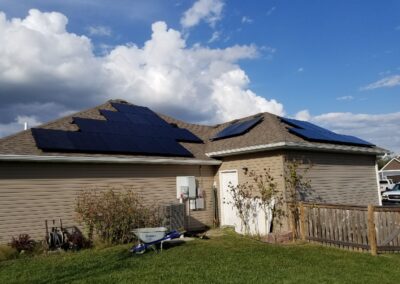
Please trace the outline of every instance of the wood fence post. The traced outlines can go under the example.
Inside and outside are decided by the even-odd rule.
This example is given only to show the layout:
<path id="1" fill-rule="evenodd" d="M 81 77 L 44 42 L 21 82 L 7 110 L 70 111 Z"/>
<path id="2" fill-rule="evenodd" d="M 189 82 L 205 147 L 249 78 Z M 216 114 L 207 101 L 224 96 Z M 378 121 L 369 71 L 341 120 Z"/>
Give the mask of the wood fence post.
<path id="1" fill-rule="evenodd" d="M 371 254 L 373 255 L 377 255 L 377 247 L 376 232 L 374 218 L 374 206 L 372 205 L 368 205 L 368 238 L 370 249 Z"/>
<path id="2" fill-rule="evenodd" d="M 303 202 L 300 202 L 299 214 L 300 224 L 300 236 L 302 241 L 306 241 L 306 234 L 305 229 L 306 231 L 305 224 L 305 212 Z"/>

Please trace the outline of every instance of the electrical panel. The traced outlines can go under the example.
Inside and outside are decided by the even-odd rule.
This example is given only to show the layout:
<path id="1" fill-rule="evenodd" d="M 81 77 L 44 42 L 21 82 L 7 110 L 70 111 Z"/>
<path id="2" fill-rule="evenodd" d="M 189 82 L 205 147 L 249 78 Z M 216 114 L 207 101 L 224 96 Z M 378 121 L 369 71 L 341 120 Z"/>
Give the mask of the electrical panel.
<path id="1" fill-rule="evenodd" d="M 196 185 L 196 180 L 194 176 L 177 176 L 176 178 L 177 192 L 177 199 L 179 199 L 196 198 L 197 194 Z"/>

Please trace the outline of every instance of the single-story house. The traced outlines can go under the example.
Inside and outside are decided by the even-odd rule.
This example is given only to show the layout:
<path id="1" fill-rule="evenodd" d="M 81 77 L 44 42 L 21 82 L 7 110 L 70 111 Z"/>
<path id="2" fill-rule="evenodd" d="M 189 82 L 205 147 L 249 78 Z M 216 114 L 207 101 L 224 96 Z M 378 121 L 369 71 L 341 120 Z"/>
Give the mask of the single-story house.
<path id="1" fill-rule="evenodd" d="M 44 220 L 62 218 L 64 224 L 76 224 L 74 210 L 77 193 L 87 188 L 106 188 L 110 186 L 128 186 L 137 190 L 150 205 L 159 202 L 179 202 L 179 185 L 187 185 L 191 182 L 185 177 L 194 177 L 197 189 L 194 197 L 202 197 L 202 202 L 189 207 L 189 229 L 196 229 L 212 225 L 217 215 L 220 225 L 232 225 L 232 207 L 224 202 L 224 198 L 229 198 L 229 183 L 236 184 L 246 182 L 245 170 L 261 171 L 265 168 L 269 169 L 277 182 L 279 191 L 285 192 L 284 170 L 286 161 L 296 159 L 312 166 L 308 173 L 315 196 L 306 198 L 318 198 L 319 202 L 363 205 L 380 203 L 376 164 L 377 156 L 384 154 L 385 150 L 355 137 L 339 135 L 309 123 L 281 117 L 268 113 L 263 113 L 224 123 L 210 126 L 187 123 L 162 114 L 157 114 L 145 107 L 136 106 L 121 100 L 112 100 L 101 105 L 4 138 L 0 140 L 0 243 L 8 242 L 12 236 L 25 232 L 36 238 L 44 238 Z"/>
<path id="2" fill-rule="evenodd" d="M 390 179 L 395 183 L 399 183 L 400 181 L 400 156 L 398 156 L 393 158 L 384 166 L 382 168 L 379 172 L 380 175 L 382 179 Z"/>

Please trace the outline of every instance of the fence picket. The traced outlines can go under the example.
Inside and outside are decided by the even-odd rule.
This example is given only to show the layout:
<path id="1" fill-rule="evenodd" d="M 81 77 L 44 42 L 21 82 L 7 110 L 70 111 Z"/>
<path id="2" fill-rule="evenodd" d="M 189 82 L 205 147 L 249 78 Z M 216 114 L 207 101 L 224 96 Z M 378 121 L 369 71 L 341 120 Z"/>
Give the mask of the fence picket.
<path id="1" fill-rule="evenodd" d="M 372 253 L 376 252 L 391 251 L 400 251 L 400 209 L 380 206 L 372 206 L 368 212 L 368 206 L 353 206 L 336 204 L 319 204 L 301 203 L 300 218 L 303 225 L 299 224 L 300 232 L 302 232 L 303 239 L 320 242 L 328 245 L 332 245 L 352 250 L 371 250 Z"/>

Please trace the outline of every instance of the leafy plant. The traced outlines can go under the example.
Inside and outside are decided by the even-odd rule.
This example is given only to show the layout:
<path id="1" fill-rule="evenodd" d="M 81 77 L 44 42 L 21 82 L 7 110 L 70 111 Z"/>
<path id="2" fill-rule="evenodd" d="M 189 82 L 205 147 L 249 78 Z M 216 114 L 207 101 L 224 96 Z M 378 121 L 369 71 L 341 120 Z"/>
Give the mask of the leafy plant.
<path id="1" fill-rule="evenodd" d="M 92 241 L 94 231 L 101 240 L 108 243 L 126 243 L 132 241 L 134 237 L 131 231 L 135 228 L 150 226 L 159 226 L 161 222 L 161 218 L 157 206 L 149 207 L 145 206 L 143 201 L 138 194 L 128 188 L 118 191 L 112 188 L 106 191 L 99 191 L 95 189 L 83 191 L 78 197 L 75 211 L 77 212 L 79 220 L 85 223 L 89 230 L 89 237 Z"/>
<path id="2" fill-rule="evenodd" d="M 312 168 L 312 164 L 309 162 L 304 166 L 304 164 L 298 160 L 294 159 L 290 160 L 285 160 L 285 175 L 286 195 L 289 212 L 290 216 L 291 224 L 293 235 L 293 241 L 297 236 L 297 225 L 299 218 L 299 211 L 298 213 L 299 202 L 305 200 L 312 195 L 311 180 L 306 177 L 308 171 Z"/>
<path id="3" fill-rule="evenodd" d="M 250 234 L 250 223 L 253 217 L 257 215 L 257 211 L 260 207 L 264 211 L 266 218 L 272 213 L 272 219 L 276 221 L 280 224 L 281 217 L 285 216 L 282 209 L 283 199 L 282 193 L 278 190 L 276 182 L 269 169 L 264 168 L 262 173 L 258 173 L 253 170 L 244 172 L 245 176 L 249 177 L 251 182 L 247 181 L 236 186 L 229 184 L 230 192 L 232 196 L 232 201 L 227 201 L 227 203 L 232 205 L 236 210 L 241 222 L 242 230 L 246 235 Z"/>
<path id="4" fill-rule="evenodd" d="M 282 208 L 283 202 L 283 197 L 282 193 L 278 189 L 278 185 L 271 173 L 269 169 L 264 168 L 262 174 L 258 174 L 254 171 L 249 171 L 248 176 L 252 178 L 256 186 L 256 190 L 259 195 L 255 197 L 266 216 L 272 213 L 272 220 L 277 224 L 281 225 L 281 219 L 285 216 L 285 212 Z"/>
<path id="5" fill-rule="evenodd" d="M 12 237 L 12 239 L 10 245 L 12 248 L 16 249 L 19 253 L 23 251 L 26 252 L 33 252 L 33 251 L 35 248 L 36 242 L 28 235 L 30 234 L 21 234 L 17 237 Z"/>

